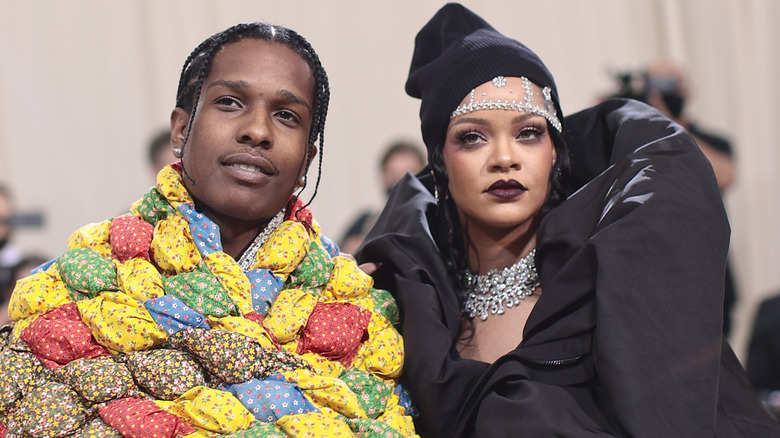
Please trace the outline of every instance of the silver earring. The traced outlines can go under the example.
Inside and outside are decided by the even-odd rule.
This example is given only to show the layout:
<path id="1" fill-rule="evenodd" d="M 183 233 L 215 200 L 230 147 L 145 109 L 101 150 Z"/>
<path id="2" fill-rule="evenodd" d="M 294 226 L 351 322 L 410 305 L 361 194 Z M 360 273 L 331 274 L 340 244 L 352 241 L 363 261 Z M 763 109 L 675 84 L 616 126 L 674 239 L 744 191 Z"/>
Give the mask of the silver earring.
<path id="1" fill-rule="evenodd" d="M 303 175 L 300 179 L 300 187 L 304 187 L 306 184 L 307 179 L 306 175 Z"/>
<path id="2" fill-rule="evenodd" d="M 178 147 L 174 147 L 173 149 L 172 147 L 172 152 L 175 158 L 180 158 L 182 157 L 182 148 Z"/>
<path id="3" fill-rule="evenodd" d="M 434 182 L 433 184 L 434 192 L 434 196 L 437 203 L 438 205 L 440 201 L 439 196 L 438 187 L 436 183 L 436 179 L 435 174 L 433 170 L 430 171 L 430 172 Z"/>

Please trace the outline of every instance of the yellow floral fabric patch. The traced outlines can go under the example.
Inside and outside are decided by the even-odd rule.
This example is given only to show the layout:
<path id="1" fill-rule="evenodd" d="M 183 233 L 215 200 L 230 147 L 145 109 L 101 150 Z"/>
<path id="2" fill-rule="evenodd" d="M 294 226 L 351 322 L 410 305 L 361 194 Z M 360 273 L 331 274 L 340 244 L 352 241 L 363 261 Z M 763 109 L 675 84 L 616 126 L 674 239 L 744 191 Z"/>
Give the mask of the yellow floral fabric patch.
<path id="1" fill-rule="evenodd" d="M 237 399 L 227 392 L 200 386 L 191 389 L 165 408 L 169 412 L 185 419 L 193 426 L 206 431 L 218 434 L 228 434 L 249 427 L 255 419 Z"/>
<path id="2" fill-rule="evenodd" d="M 162 276 L 157 270 L 149 261 L 139 258 L 134 258 L 122 263 L 115 260 L 117 276 L 118 287 L 129 296 L 141 302 L 163 296 L 165 293 Z"/>
<path id="3" fill-rule="evenodd" d="M 310 239 L 305 227 L 300 223 L 288 220 L 283 222 L 272 232 L 267 241 L 257 254 L 257 265 L 252 267 L 268 269 L 275 273 L 288 274 L 294 270 L 306 255 Z"/>
<path id="4" fill-rule="evenodd" d="M 71 235 L 68 240 L 68 249 L 83 248 L 90 248 L 96 251 L 103 257 L 111 257 L 111 247 L 109 241 L 109 236 L 111 221 L 107 220 L 97 223 L 89 224 L 82 227 Z"/>
<path id="5" fill-rule="evenodd" d="M 106 292 L 95 298 L 79 301 L 77 305 L 83 321 L 92 331 L 93 335 L 98 342 L 112 351 L 127 353 L 150 348 L 163 342 L 167 336 L 154 321 L 141 303 L 120 292 Z"/>
<path id="6" fill-rule="evenodd" d="M 56 269 L 52 267 L 48 270 L 19 280 L 9 303 L 9 316 L 15 321 L 34 316 L 39 316 L 62 305 L 72 301 L 64 284 L 61 280 Z"/>

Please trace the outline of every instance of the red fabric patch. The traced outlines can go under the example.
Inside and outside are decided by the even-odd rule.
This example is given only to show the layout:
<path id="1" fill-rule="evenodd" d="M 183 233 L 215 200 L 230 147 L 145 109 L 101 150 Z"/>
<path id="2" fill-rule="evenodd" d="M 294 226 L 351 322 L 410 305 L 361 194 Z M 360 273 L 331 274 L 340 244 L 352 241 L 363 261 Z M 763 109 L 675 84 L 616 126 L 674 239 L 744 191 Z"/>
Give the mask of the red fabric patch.
<path id="1" fill-rule="evenodd" d="M 40 316 L 22 331 L 20 338 L 24 341 L 47 368 L 52 369 L 59 368 L 74 360 L 82 358 L 92 359 L 103 356 L 109 356 L 110 352 L 93 338 L 90 330 L 81 319 L 76 303 L 71 302 Z"/>
<path id="2" fill-rule="evenodd" d="M 345 366 L 349 365 L 356 355 L 361 343 L 368 339 L 367 327 L 371 317 L 371 312 L 359 306 L 348 303 L 326 303 L 318 302 L 308 320 L 300 339 L 297 351 L 298 354 L 313 352 L 331 360 L 338 361 Z"/>
<path id="3" fill-rule="evenodd" d="M 104 422 L 119 431 L 124 438 L 147 438 L 151 437 L 168 438 L 187 435 L 196 432 L 195 428 L 189 425 L 181 418 L 162 409 L 153 402 L 130 397 L 116 400 L 98 409 L 99 415 Z"/>
<path id="4" fill-rule="evenodd" d="M 0 422 L 0 438 L 3 438 L 7 436 L 8 430 L 2 422 Z"/>
<path id="5" fill-rule="evenodd" d="M 263 324 L 263 316 L 258 313 L 254 311 L 247 313 L 243 315 L 244 318 L 252 321 L 262 326 Z"/>
<path id="6" fill-rule="evenodd" d="M 133 258 L 141 258 L 150 261 L 149 250 L 153 235 L 154 229 L 152 225 L 145 221 L 139 216 L 130 215 L 115 217 L 110 225 L 109 238 L 112 250 L 112 257 L 122 262 L 126 261 Z"/>
<path id="7" fill-rule="evenodd" d="M 309 210 L 297 196 L 292 196 L 288 202 L 284 220 L 291 220 L 298 221 L 304 224 L 307 228 L 311 226 L 313 218 L 311 211 Z"/>

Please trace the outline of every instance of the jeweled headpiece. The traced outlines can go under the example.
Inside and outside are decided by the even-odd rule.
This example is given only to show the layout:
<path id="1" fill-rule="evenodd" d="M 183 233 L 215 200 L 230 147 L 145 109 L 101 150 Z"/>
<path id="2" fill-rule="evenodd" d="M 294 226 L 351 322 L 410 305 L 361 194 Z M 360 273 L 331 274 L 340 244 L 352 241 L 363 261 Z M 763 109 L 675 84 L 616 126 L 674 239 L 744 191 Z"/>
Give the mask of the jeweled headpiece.
<path id="1" fill-rule="evenodd" d="M 470 91 L 479 85 L 500 77 L 524 77 L 544 90 L 546 117 L 557 130 L 561 130 L 562 114 L 553 77 L 539 57 L 523 44 L 500 33 L 481 18 L 461 5 L 450 2 L 439 10 L 417 35 L 415 42 L 415 48 L 406 85 L 406 91 L 410 96 L 421 99 L 420 113 L 422 136 L 430 155 L 432 149 L 443 146 L 447 127 L 452 113 Z M 526 108 L 526 100 L 515 103 L 516 107 L 511 108 L 511 102 L 507 105 L 507 109 L 536 111 L 530 107 Z M 476 100 L 472 105 L 483 105 Z"/>
<path id="2" fill-rule="evenodd" d="M 534 92 L 529 79 L 525 77 L 520 77 L 523 83 L 524 93 L 523 101 L 503 99 L 484 99 L 477 101 L 475 99 L 475 90 L 471 89 L 469 102 L 459 106 L 450 114 L 450 119 L 471 112 L 481 110 L 510 110 L 535 114 L 546 118 L 557 131 L 562 131 L 562 125 L 555 112 L 555 106 L 552 100 L 550 87 L 543 87 L 541 94 L 544 100 L 545 108 L 535 104 L 533 98 L 535 94 L 540 94 Z M 492 79 L 493 85 L 497 88 L 501 88 L 506 85 L 506 80 L 504 76 L 499 76 Z"/>

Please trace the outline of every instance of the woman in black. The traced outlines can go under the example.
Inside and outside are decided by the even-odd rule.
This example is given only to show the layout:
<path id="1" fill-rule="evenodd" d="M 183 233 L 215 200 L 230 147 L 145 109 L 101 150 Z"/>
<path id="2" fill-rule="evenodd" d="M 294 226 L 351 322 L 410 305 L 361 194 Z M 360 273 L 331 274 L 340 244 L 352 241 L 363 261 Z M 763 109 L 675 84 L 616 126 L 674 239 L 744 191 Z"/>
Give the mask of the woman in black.
<path id="1" fill-rule="evenodd" d="M 525 46 L 502 35 L 474 13 L 456 4 L 447 4 L 419 32 L 406 89 L 411 96 L 421 99 L 421 127 L 431 166 L 416 177 L 408 175 L 398 184 L 357 258 L 380 266 L 374 273 L 377 286 L 393 291 L 401 308 L 406 355 L 405 372 L 411 394 L 419 409 L 418 430 L 422 436 L 650 436 L 780 436 L 780 430 L 754 395 L 740 365 L 721 335 L 721 308 L 729 226 L 712 170 L 688 133 L 649 106 L 629 100 L 611 100 L 563 119 L 553 77 L 539 58 Z"/>

